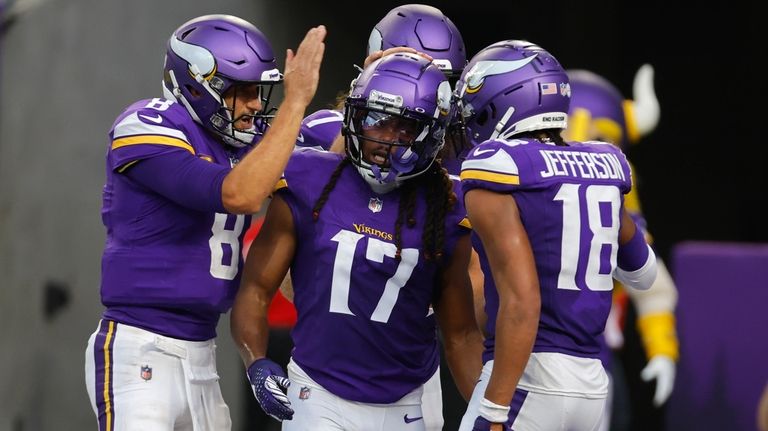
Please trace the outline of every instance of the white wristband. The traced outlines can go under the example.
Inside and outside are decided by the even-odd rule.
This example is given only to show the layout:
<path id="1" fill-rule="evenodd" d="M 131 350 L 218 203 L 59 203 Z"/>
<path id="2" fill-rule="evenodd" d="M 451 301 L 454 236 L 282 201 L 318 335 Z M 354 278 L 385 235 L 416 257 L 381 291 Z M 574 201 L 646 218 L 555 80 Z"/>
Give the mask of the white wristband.
<path id="1" fill-rule="evenodd" d="M 508 406 L 504 406 L 496 404 L 484 398 L 481 401 L 480 406 L 478 410 L 478 414 L 487 420 L 492 423 L 507 423 L 510 407 Z"/>

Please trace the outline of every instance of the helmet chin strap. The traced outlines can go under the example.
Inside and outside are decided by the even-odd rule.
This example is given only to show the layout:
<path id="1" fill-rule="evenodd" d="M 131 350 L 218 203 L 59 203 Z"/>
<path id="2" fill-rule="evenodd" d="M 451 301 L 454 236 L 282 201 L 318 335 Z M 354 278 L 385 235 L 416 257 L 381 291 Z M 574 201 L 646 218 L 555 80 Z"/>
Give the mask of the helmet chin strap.
<path id="1" fill-rule="evenodd" d="M 387 193 L 400 186 L 403 181 L 399 176 L 400 172 L 409 170 L 413 167 L 418 159 L 418 155 L 412 152 L 410 148 L 398 147 L 390 157 L 390 162 L 391 166 L 386 170 L 376 164 L 369 164 L 364 162 L 364 166 L 359 167 L 360 172 L 366 181 L 372 188 L 376 192 L 380 194 Z"/>
<path id="2" fill-rule="evenodd" d="M 390 183 L 396 181 L 401 173 L 412 171 L 419 158 L 417 154 L 407 147 L 396 147 L 394 151 L 389 156 L 390 166 L 386 171 L 376 164 L 370 164 L 370 171 L 373 172 L 374 179 L 382 183 Z"/>
<path id="3" fill-rule="evenodd" d="M 379 194 L 385 194 L 390 192 L 394 190 L 401 185 L 401 181 L 396 179 L 388 182 L 383 182 L 375 178 L 371 173 L 373 171 L 372 167 L 368 168 L 361 166 L 356 166 L 360 174 L 373 191 Z"/>
<path id="4" fill-rule="evenodd" d="M 396 171 L 399 173 L 411 172 L 419 159 L 418 155 L 412 151 L 410 147 L 396 147 L 393 153 L 390 154 L 390 162 L 391 166 L 390 171 Z"/>
<path id="5" fill-rule="evenodd" d="M 225 130 L 220 130 L 216 127 L 217 132 L 223 139 L 226 144 L 238 148 L 242 148 L 253 143 L 254 134 L 236 129 L 234 125 L 235 121 L 233 117 L 234 108 L 229 107 L 224 99 L 220 97 L 220 104 L 226 109 L 224 109 L 226 117 L 222 119 L 226 122 L 226 126 Z M 221 117 L 218 112 L 212 115 Z M 255 126 L 250 129 L 255 131 Z"/>
<path id="6" fill-rule="evenodd" d="M 225 135 L 225 134 L 218 132 L 217 133 L 222 139 L 226 144 L 236 148 L 242 148 L 246 146 L 246 144 L 233 137 Z"/>
<path id="7" fill-rule="evenodd" d="M 255 136 L 254 133 L 256 128 L 252 128 L 247 131 L 241 131 L 237 129 L 234 129 L 234 134 L 236 139 L 243 141 L 247 143 L 252 143 L 253 140 Z"/>
<path id="8" fill-rule="evenodd" d="M 216 133 L 221 136 L 225 143 L 236 148 L 242 148 L 253 144 L 253 140 L 255 139 L 255 126 L 247 131 L 242 131 L 235 128 L 234 123 L 230 121 L 227 127 L 227 130 L 230 134 L 217 130 Z M 227 110 L 227 116 L 231 118 L 231 116 Z"/>
<path id="9" fill-rule="evenodd" d="M 395 179 L 397 175 L 397 171 L 391 167 L 388 171 L 384 177 L 382 174 L 382 170 L 380 166 L 374 164 L 370 166 L 370 169 L 373 173 L 376 180 L 382 183 L 387 183 L 391 182 Z"/>

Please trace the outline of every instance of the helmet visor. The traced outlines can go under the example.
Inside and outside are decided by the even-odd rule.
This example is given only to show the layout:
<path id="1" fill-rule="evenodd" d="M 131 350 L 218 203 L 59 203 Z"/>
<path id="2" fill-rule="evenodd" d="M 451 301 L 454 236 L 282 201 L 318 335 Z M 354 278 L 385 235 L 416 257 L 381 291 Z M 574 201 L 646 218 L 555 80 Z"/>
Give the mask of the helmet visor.
<path id="1" fill-rule="evenodd" d="M 375 111 L 360 110 L 357 114 L 356 123 L 358 121 L 360 133 L 364 139 L 383 144 L 403 146 L 410 146 L 414 144 L 426 125 L 421 121 L 399 115 Z"/>

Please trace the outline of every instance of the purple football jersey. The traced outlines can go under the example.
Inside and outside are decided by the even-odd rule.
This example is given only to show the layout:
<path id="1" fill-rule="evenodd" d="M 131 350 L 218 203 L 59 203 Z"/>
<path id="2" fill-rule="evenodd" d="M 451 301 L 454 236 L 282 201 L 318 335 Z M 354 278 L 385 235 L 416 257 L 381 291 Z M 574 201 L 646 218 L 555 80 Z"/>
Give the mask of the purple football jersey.
<path id="1" fill-rule="evenodd" d="M 557 352 L 583 357 L 598 358 L 600 347 L 598 337 L 602 334 L 611 305 L 612 275 L 616 267 L 620 211 L 624 196 L 631 188 L 630 168 L 623 153 L 613 145 L 594 142 L 586 143 L 572 142 L 567 146 L 557 146 L 534 140 L 490 140 L 472 150 L 463 164 L 461 176 L 464 193 L 475 187 L 513 195 L 533 250 L 541 289 L 541 316 L 533 352 Z M 484 362 L 492 358 L 495 339 L 494 335 L 498 306 L 498 295 L 492 277 L 485 277 L 486 312 L 488 316 L 486 348 Z M 483 273 L 491 273 L 480 239 L 473 235 L 473 245 L 480 255 Z"/>
<path id="2" fill-rule="evenodd" d="M 302 122 L 300 132 L 297 138 L 296 147 L 307 147 L 329 151 L 335 139 L 341 132 L 343 121 L 343 114 L 339 111 L 327 109 L 323 109 L 315 112 L 305 118 Z"/>
<path id="3" fill-rule="evenodd" d="M 106 183 L 103 190 L 102 219 L 108 233 L 102 260 L 101 299 L 107 308 L 103 317 L 172 337 L 190 340 L 206 340 L 214 337 L 219 315 L 230 308 L 239 283 L 242 264 L 241 248 L 243 235 L 250 224 L 250 216 L 226 214 L 221 203 L 220 188 L 188 186 L 165 194 L 132 180 L 127 174 L 134 164 L 161 156 L 174 156 L 191 166 L 203 167 L 222 178 L 244 154 L 245 150 L 229 149 L 192 120 L 182 105 L 163 99 L 147 99 L 130 105 L 116 120 L 110 133 L 110 147 L 107 154 Z M 182 205 L 186 195 L 205 194 L 201 208 Z M 207 178 L 202 178 L 201 185 L 207 185 Z"/>
<path id="4" fill-rule="evenodd" d="M 297 237 L 297 247 L 291 270 L 298 321 L 292 333 L 295 346 L 292 357 L 310 377 L 333 393 L 348 400 L 370 403 L 392 403 L 423 384 L 434 374 L 439 361 L 439 350 L 434 316 L 430 312 L 430 305 L 439 286 L 436 282 L 440 265 L 449 262 L 456 242 L 463 235 L 469 234 L 465 211 L 460 201 L 446 217 L 444 255 L 440 264 L 425 260 L 422 248 L 422 233 L 426 211 L 423 189 L 419 193 L 415 213 L 416 227 L 402 227 L 402 252 L 400 261 L 395 260 L 394 230 L 401 196 L 397 191 L 376 195 L 351 164 L 345 168 L 315 223 L 312 217 L 312 210 L 331 174 L 344 156 L 338 154 L 301 149 L 294 152 L 286 170 L 280 193 L 292 210 Z M 455 180 L 455 190 L 460 194 L 460 184 Z"/>
<path id="5" fill-rule="evenodd" d="M 441 159 L 441 165 L 450 175 L 454 175 L 458 176 L 460 173 L 462 160 L 454 158 Z"/>

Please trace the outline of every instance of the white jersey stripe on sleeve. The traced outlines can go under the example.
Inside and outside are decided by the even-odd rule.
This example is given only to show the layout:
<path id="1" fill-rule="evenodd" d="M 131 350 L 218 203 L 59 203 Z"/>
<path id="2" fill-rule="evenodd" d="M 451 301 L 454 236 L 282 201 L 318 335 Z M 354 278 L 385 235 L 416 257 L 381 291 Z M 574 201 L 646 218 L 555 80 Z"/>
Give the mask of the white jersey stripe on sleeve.
<path id="1" fill-rule="evenodd" d="M 475 159 L 475 158 L 467 160 L 462 163 L 462 171 L 467 170 L 480 170 L 493 172 L 501 174 L 519 176 L 519 170 L 516 164 L 510 155 L 506 152 L 502 150 L 497 150 L 491 157 L 480 159 Z M 484 150 L 475 149 L 475 155 L 479 154 Z M 493 151 L 491 148 L 484 151 Z"/>
<path id="2" fill-rule="evenodd" d="M 155 125 L 147 124 L 139 119 L 136 112 L 127 116 L 115 126 L 113 139 L 116 140 L 122 137 L 140 135 L 158 135 L 172 137 L 183 141 L 189 143 L 189 139 L 181 130 Z"/>
<path id="3" fill-rule="evenodd" d="M 332 116 L 323 118 L 316 119 L 309 121 L 306 125 L 307 128 L 312 128 L 318 125 L 333 122 L 337 122 L 343 121 L 343 114 L 337 111 L 328 111 L 333 114 Z"/>

